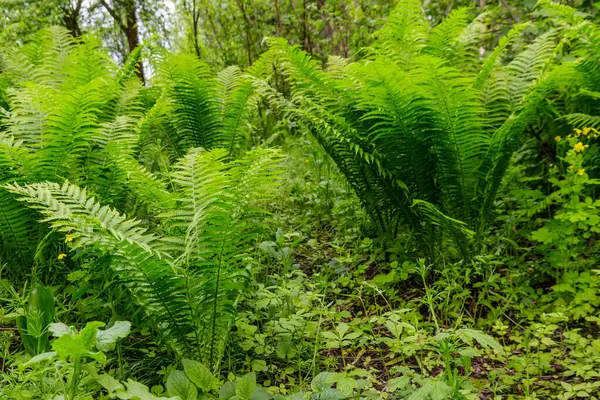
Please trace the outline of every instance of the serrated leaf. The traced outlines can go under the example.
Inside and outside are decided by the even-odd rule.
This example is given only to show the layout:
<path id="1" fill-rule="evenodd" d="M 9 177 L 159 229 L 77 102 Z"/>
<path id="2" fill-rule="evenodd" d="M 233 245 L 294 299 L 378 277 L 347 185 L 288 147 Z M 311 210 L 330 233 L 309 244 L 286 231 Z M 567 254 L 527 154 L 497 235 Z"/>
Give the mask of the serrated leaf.
<path id="1" fill-rule="evenodd" d="M 327 389 L 331 388 L 333 384 L 332 380 L 334 376 L 331 372 L 321 372 L 312 379 L 311 383 L 311 387 L 313 391 L 318 393 L 322 392 Z"/>
<path id="2" fill-rule="evenodd" d="M 491 336 L 480 331 L 472 329 L 464 328 L 456 331 L 460 336 L 464 335 L 465 336 L 473 339 L 482 346 L 485 347 L 491 348 L 500 352 L 504 351 L 502 346 Z M 461 338 L 465 341 L 464 337 Z"/>

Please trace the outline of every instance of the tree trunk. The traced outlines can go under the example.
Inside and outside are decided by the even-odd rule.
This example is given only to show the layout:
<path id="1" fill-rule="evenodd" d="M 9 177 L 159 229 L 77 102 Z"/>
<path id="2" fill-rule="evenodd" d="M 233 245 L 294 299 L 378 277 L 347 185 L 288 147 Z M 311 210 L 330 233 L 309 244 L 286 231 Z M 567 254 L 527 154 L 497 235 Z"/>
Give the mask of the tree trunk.
<path id="1" fill-rule="evenodd" d="M 63 24 L 69 31 L 73 37 L 79 37 L 82 33 L 79 24 L 79 20 L 81 8 L 83 0 L 77 0 L 74 6 L 68 5 L 63 8 L 63 16 L 62 18 Z"/>
<path id="2" fill-rule="evenodd" d="M 250 22 L 243 0 L 236 0 L 236 3 L 239 9 L 242 13 L 243 18 L 244 22 L 246 47 L 249 65 L 251 65 L 253 61 L 252 54 L 252 47 L 251 49 L 252 43 L 251 34 L 250 30 L 251 26 Z"/>
<path id="3" fill-rule="evenodd" d="M 276 22 L 277 32 L 277 36 L 280 36 L 281 34 L 281 18 L 279 5 L 278 0 L 274 0 L 274 4 L 276 13 Z"/>
<path id="4" fill-rule="evenodd" d="M 199 44 L 198 33 L 198 29 L 200 14 L 199 10 L 197 9 L 196 0 L 193 0 L 192 11 L 192 21 L 193 27 L 192 25 L 193 39 L 194 47 L 196 55 L 199 59 L 201 57 L 201 53 Z"/>
<path id="5" fill-rule="evenodd" d="M 104 0 L 100 0 L 99 2 L 107 11 L 112 17 L 121 30 L 126 36 L 129 54 L 140 44 L 139 39 L 138 23 L 137 19 L 136 8 L 137 5 L 136 0 L 125 0 L 123 3 L 119 2 L 122 10 L 117 10 L 116 1 L 114 6 L 112 7 Z M 143 64 L 144 63 L 140 62 L 136 71 L 136 75 L 145 83 Z M 125 18 L 124 23 L 122 17 L 123 13 Z"/>
<path id="6" fill-rule="evenodd" d="M 128 48 L 130 53 L 140 45 L 139 39 L 138 24 L 136 12 L 135 4 L 128 9 L 126 24 L 126 29 L 125 33 L 127 37 Z M 144 73 L 143 64 L 140 60 L 136 74 L 144 83 L 145 79 Z"/>

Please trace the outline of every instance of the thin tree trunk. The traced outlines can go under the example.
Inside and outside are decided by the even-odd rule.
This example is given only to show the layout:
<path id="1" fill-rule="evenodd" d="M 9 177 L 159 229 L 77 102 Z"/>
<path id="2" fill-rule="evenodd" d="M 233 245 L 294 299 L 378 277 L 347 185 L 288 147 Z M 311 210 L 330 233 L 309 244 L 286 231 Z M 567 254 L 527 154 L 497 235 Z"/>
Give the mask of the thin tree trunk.
<path id="1" fill-rule="evenodd" d="M 519 22 L 519 19 L 512 9 L 505 0 L 499 0 L 501 5 L 508 11 L 511 16 L 511 17 L 515 22 Z"/>
<path id="2" fill-rule="evenodd" d="M 63 8 L 63 24 L 69 31 L 73 37 L 79 37 L 82 33 L 79 24 L 79 19 L 83 0 L 77 0 L 75 6 L 71 7 L 71 3 Z"/>
<path id="3" fill-rule="evenodd" d="M 303 0 L 302 24 L 303 26 L 303 42 L 304 50 L 308 52 L 310 54 L 312 54 L 312 48 L 310 38 L 310 34 L 308 28 L 308 21 L 307 0 Z"/>
<path id="4" fill-rule="evenodd" d="M 193 40 L 195 52 L 197 57 L 200 58 L 201 54 L 198 37 L 198 28 L 200 13 L 198 9 L 197 10 L 196 0 L 193 0 L 192 7 L 192 26 Z"/>
<path id="5" fill-rule="evenodd" d="M 276 13 L 276 22 L 277 32 L 277 36 L 280 36 L 281 34 L 281 18 L 278 0 L 274 0 L 274 4 Z"/>
<path id="6" fill-rule="evenodd" d="M 253 63 L 252 54 L 251 43 L 252 43 L 250 29 L 250 22 L 244 5 L 242 0 L 236 0 L 236 4 L 242 13 L 243 18 L 245 27 L 245 35 L 246 47 L 249 64 L 250 65 Z"/>
<path id="7" fill-rule="evenodd" d="M 135 7 L 128 11 L 127 22 L 127 29 L 125 33 L 127 37 L 128 48 L 130 53 L 134 50 L 140 45 L 138 28 L 136 12 L 135 13 Z M 137 76 L 141 79 L 142 82 L 145 82 L 145 78 L 144 73 L 143 64 L 141 60 L 136 71 Z"/>
<path id="8" fill-rule="evenodd" d="M 100 0 L 99 2 L 113 18 L 115 22 L 126 36 L 129 54 L 140 45 L 139 38 L 138 24 L 136 12 L 136 4 L 135 0 L 126 1 L 128 2 L 122 5 L 125 10 L 125 23 L 115 8 L 110 6 L 105 0 Z M 143 66 L 142 62 L 140 62 L 136 71 L 136 75 L 145 83 Z"/>

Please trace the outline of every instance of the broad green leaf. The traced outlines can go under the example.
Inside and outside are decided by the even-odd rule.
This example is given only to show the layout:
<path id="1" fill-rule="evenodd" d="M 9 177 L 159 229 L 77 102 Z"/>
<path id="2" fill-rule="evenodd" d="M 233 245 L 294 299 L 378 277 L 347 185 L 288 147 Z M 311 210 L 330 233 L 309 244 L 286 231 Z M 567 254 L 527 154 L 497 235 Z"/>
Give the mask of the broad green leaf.
<path id="1" fill-rule="evenodd" d="M 33 357 L 22 365 L 25 367 L 27 367 L 33 364 L 46 360 L 53 360 L 57 355 L 58 354 L 54 351 L 50 351 L 52 352 L 47 352 L 39 354 Z"/>
<path id="2" fill-rule="evenodd" d="M 252 395 L 249 400 L 268 400 L 272 397 L 268 391 L 261 387 L 256 386 L 254 390 Z"/>
<path id="3" fill-rule="evenodd" d="M 95 380 L 105 389 L 108 391 L 109 395 L 111 395 L 118 390 L 124 390 L 124 386 L 116 379 L 110 375 L 106 374 L 98 375 Z"/>
<path id="4" fill-rule="evenodd" d="M 353 392 L 355 388 L 357 388 L 358 384 L 357 380 L 353 378 L 346 376 L 344 376 L 337 380 L 337 384 L 336 385 L 337 389 L 347 396 L 350 396 Z"/>
<path id="5" fill-rule="evenodd" d="M 473 339 L 478 342 L 481 346 L 491 348 L 500 352 L 503 352 L 503 347 L 491 336 L 480 331 L 472 329 L 465 328 L 455 331 L 464 341 L 468 343 L 470 341 L 467 338 Z"/>
<path id="6" fill-rule="evenodd" d="M 221 388 L 219 394 L 219 399 L 229 399 L 235 396 L 235 387 L 233 383 L 231 382 L 226 382 Z"/>
<path id="7" fill-rule="evenodd" d="M 190 380 L 199 388 L 204 392 L 208 392 L 213 389 L 214 384 L 216 379 L 209 369 L 201 363 L 193 360 L 184 359 L 182 362 L 184 369 L 185 373 Z"/>
<path id="8" fill-rule="evenodd" d="M 241 399 L 248 400 L 252 395 L 256 386 L 256 375 L 254 372 L 250 372 L 242 377 L 243 378 L 238 378 L 236 388 L 236 395 L 240 397 Z"/>
<path id="9" fill-rule="evenodd" d="M 197 387 L 195 386 L 183 371 L 176 370 L 172 372 L 169 376 L 167 380 L 166 386 L 167 390 L 169 396 L 179 396 L 183 400 L 196 400 L 198 395 Z"/>
<path id="10" fill-rule="evenodd" d="M 126 389 L 125 391 L 121 390 L 116 395 L 118 399 L 127 400 L 180 400 L 176 397 L 158 397 L 153 394 L 149 391 L 148 387 L 138 382 L 129 379 L 125 385 Z"/>
<path id="11" fill-rule="evenodd" d="M 104 354 L 100 352 L 94 351 L 96 330 L 100 327 L 104 326 L 104 323 L 95 321 L 89 323 L 78 333 L 73 335 L 71 334 L 63 335 L 53 341 L 52 348 L 61 359 L 90 357 L 100 362 L 104 362 L 105 358 Z"/>
<path id="12" fill-rule="evenodd" d="M 332 379 L 334 378 L 334 374 L 327 372 L 321 372 L 312 379 L 311 386 L 312 390 L 317 393 L 322 392 L 332 387 L 333 383 Z"/>
<path id="13" fill-rule="evenodd" d="M 452 390 L 446 383 L 440 380 L 436 379 L 428 379 L 423 386 L 422 386 L 409 397 L 408 396 L 408 400 L 446 400 L 448 396 Z"/>
<path id="14" fill-rule="evenodd" d="M 99 350 L 104 351 L 110 351 L 114 349 L 117 342 L 122 339 L 127 337 L 130 331 L 131 323 L 127 321 L 116 321 L 112 327 L 108 329 L 104 330 L 98 330 L 96 334 L 96 346 Z"/>
<path id="15" fill-rule="evenodd" d="M 336 328 L 336 330 L 339 336 L 341 337 L 345 336 L 346 332 L 349 330 L 349 326 L 345 323 L 340 323 Z"/>
<path id="16" fill-rule="evenodd" d="M 72 333 L 72 329 L 64 323 L 51 323 L 48 328 L 54 337 L 58 337 Z"/>
<path id="17" fill-rule="evenodd" d="M 338 390 L 330 388 L 329 388 L 320 393 L 319 399 L 322 400 L 342 400 L 348 398 L 343 393 Z"/>
<path id="18" fill-rule="evenodd" d="M 86 347 L 91 348 L 96 344 L 96 336 L 98 329 L 104 327 L 105 323 L 97 321 L 93 321 L 86 324 L 86 326 L 82 329 L 78 335 L 84 343 Z"/>

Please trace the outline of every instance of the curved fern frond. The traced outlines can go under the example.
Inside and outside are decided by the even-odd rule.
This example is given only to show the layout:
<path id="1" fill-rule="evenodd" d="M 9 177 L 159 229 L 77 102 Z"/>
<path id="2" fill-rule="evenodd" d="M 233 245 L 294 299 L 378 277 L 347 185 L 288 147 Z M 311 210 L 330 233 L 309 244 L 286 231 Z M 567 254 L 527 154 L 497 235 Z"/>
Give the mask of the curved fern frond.
<path id="1" fill-rule="evenodd" d="M 167 97 L 172 99 L 172 112 L 170 117 L 175 128 L 180 141 L 184 146 L 183 151 L 193 147 L 200 147 L 208 149 L 221 146 L 224 142 L 220 128 L 221 121 L 220 106 L 216 92 L 217 83 L 207 66 L 199 61 L 194 55 L 166 55 L 157 61 L 158 83 L 165 88 Z"/>
<path id="2" fill-rule="evenodd" d="M 229 157 L 231 157 L 239 151 L 248 138 L 252 127 L 249 121 L 251 116 L 256 108 L 257 102 L 257 98 L 252 81 L 242 73 L 240 69 L 236 67 L 229 67 L 222 71 L 216 76 L 222 89 L 222 101 L 223 109 L 222 113 L 223 117 L 222 127 L 224 144 L 228 144 L 229 152 Z"/>
<path id="3" fill-rule="evenodd" d="M 209 365 L 217 366 L 222 355 L 228 331 L 233 319 L 237 299 L 248 278 L 245 267 L 246 259 L 251 253 L 256 241 L 263 233 L 265 212 L 260 206 L 262 202 L 272 197 L 280 174 L 280 157 L 277 152 L 266 150 L 257 150 L 249 152 L 241 159 L 231 162 L 223 162 L 228 156 L 227 149 L 216 149 L 208 152 L 196 148 L 190 151 L 176 166 L 173 179 L 177 185 L 179 195 L 177 208 L 163 216 L 171 224 L 171 233 L 182 232 L 183 240 L 171 240 L 170 248 L 178 254 L 177 262 L 190 278 L 190 296 L 195 299 L 195 314 L 199 321 L 198 334 L 203 347 L 198 348 L 201 359 Z"/>
<path id="4" fill-rule="evenodd" d="M 429 27 L 424 17 L 420 0 L 406 0 L 398 3 L 388 18 L 386 25 L 379 31 L 375 33 L 376 40 L 373 46 L 377 51 L 393 59 L 402 65 L 412 55 L 417 53 L 425 47 L 429 31 Z"/>
<path id="5" fill-rule="evenodd" d="M 35 153 L 36 173 L 42 179 L 53 180 L 57 177 L 76 177 L 81 173 L 80 169 L 82 161 L 96 135 L 98 128 L 98 117 L 103 100 L 102 93 L 103 83 L 99 81 L 94 81 L 76 90 L 62 94 L 57 100 L 59 104 L 49 112 L 45 119 L 40 144 L 40 149 Z"/>
<path id="6" fill-rule="evenodd" d="M 428 36 L 427 45 L 423 50 L 423 52 L 439 58 L 451 59 L 455 57 L 458 50 L 459 40 L 465 31 L 468 25 L 470 17 L 470 9 L 465 7 L 453 10 L 442 22 L 432 29 Z"/>
<path id="7" fill-rule="evenodd" d="M 164 255 L 154 249 L 153 245 L 157 238 L 139 226 L 139 221 L 127 219 L 115 210 L 100 204 L 93 197 L 89 197 L 86 190 L 68 182 L 61 184 L 47 182 L 25 185 L 12 184 L 4 186 L 32 208 L 38 210 L 44 217 L 43 221 L 48 223 L 55 229 L 73 235 L 73 248 L 93 247 L 101 253 L 113 256 L 111 266 L 118 274 L 119 278 L 132 292 L 138 304 L 144 308 L 149 318 L 155 318 L 160 329 L 169 337 L 175 338 L 179 350 L 188 348 L 187 335 L 192 331 L 189 306 L 184 297 L 185 282 L 174 273 L 172 268 L 164 259 Z"/>

